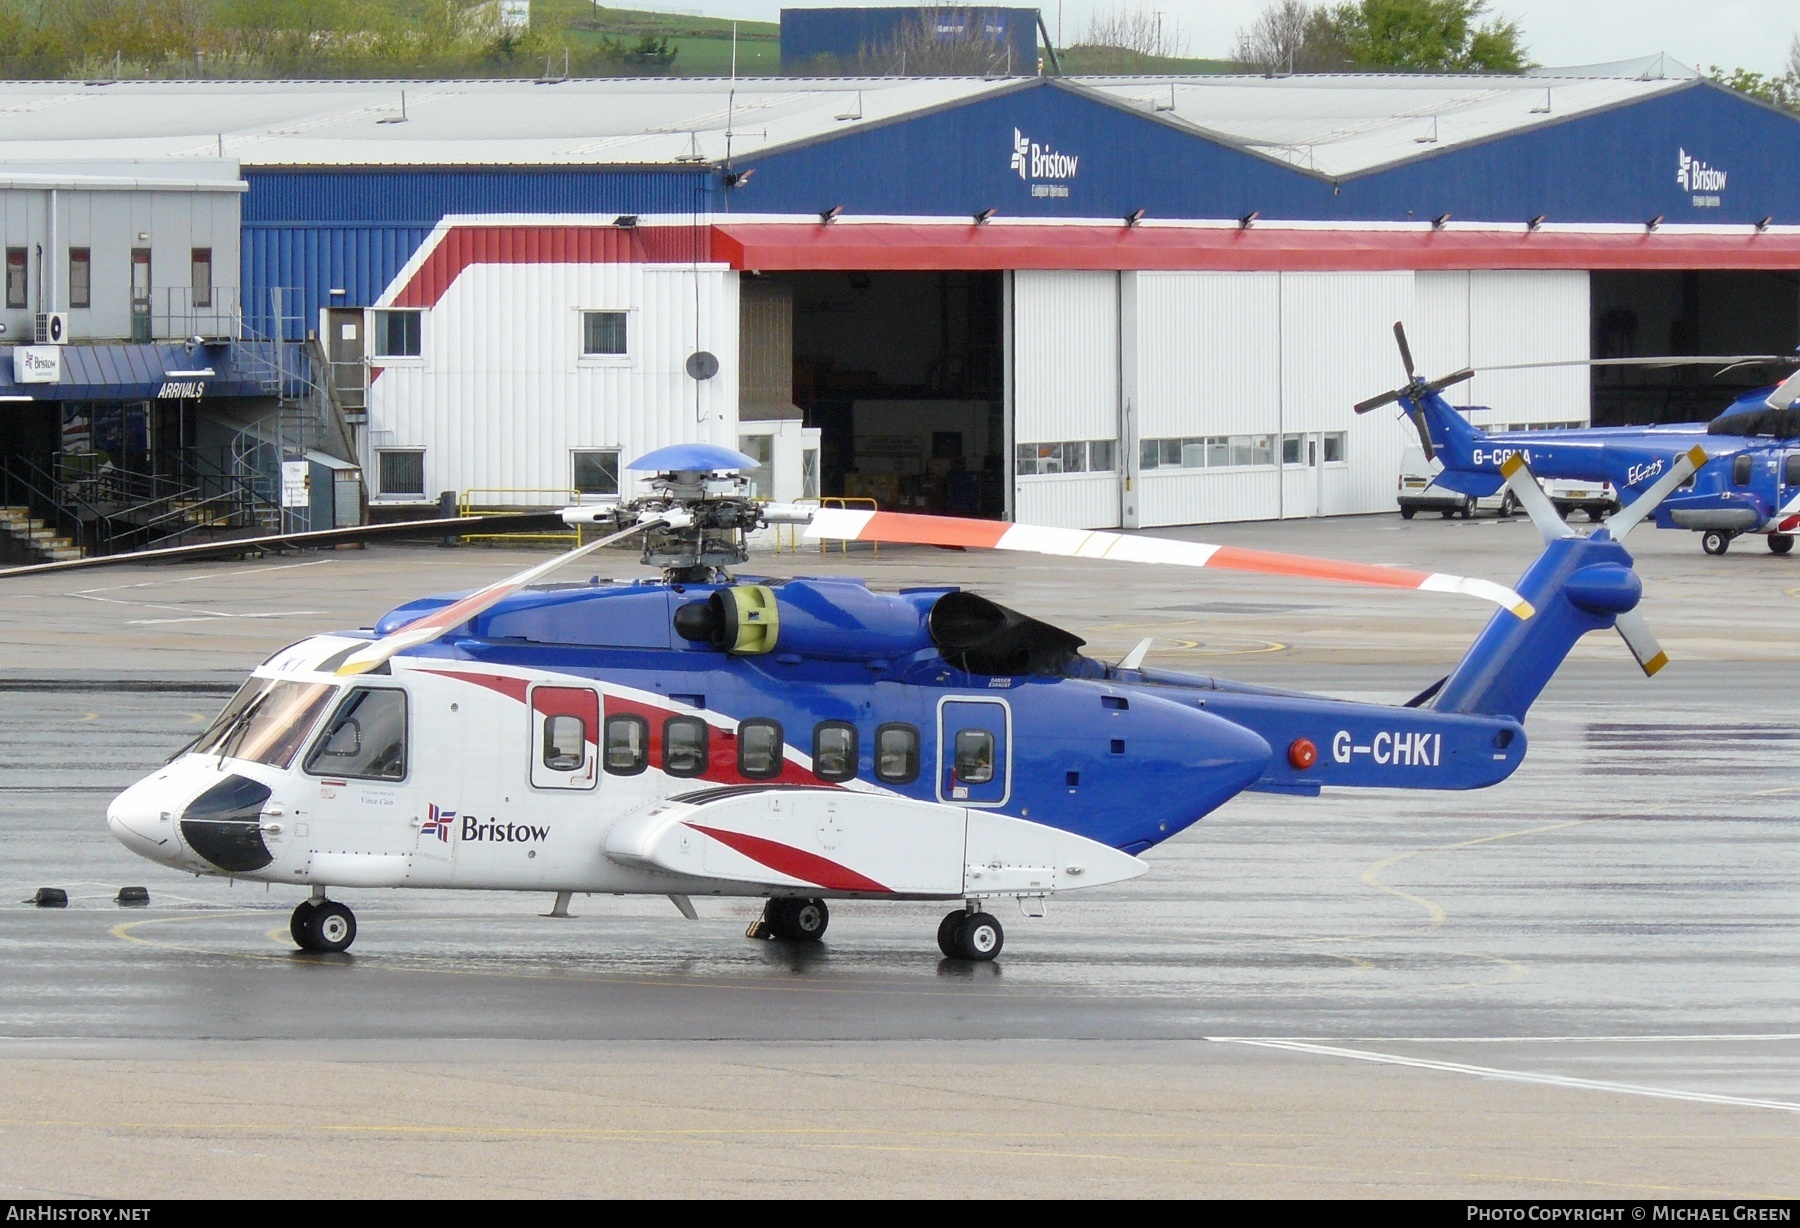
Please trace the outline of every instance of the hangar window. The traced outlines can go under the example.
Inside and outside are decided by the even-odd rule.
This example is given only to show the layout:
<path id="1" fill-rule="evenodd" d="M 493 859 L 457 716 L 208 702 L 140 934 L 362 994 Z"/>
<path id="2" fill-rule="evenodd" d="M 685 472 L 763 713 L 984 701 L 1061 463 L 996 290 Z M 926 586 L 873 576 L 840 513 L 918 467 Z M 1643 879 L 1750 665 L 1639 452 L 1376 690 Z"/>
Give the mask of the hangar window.
<path id="1" fill-rule="evenodd" d="M 585 357 L 622 357 L 628 355 L 628 313 L 624 311 L 582 311 L 583 345 L 582 352 Z"/>
<path id="2" fill-rule="evenodd" d="M 708 763 L 708 724 L 698 717 L 672 717 L 665 722 L 663 733 L 663 754 L 664 770 L 671 776 L 688 778 L 703 775 Z"/>
<path id="3" fill-rule="evenodd" d="M 91 304 L 91 253 L 89 248 L 69 248 L 68 298 L 70 308 L 88 308 Z"/>
<path id="4" fill-rule="evenodd" d="M 1017 445 L 1016 468 L 1019 475 L 1039 475 L 1113 472 L 1115 441 L 1101 440 Z"/>
<path id="5" fill-rule="evenodd" d="M 375 358 L 418 357 L 422 355 L 422 312 L 418 310 L 386 310 L 374 312 L 374 328 Z"/>
<path id="6" fill-rule="evenodd" d="M 191 307 L 211 307 L 213 300 L 213 256 L 211 248 L 195 248 L 191 250 L 190 273 Z"/>
<path id="7" fill-rule="evenodd" d="M 424 465 L 424 449 L 411 450 L 384 450 L 379 453 L 379 475 L 380 493 L 385 496 L 423 497 L 425 493 Z"/>
<path id="8" fill-rule="evenodd" d="M 649 725 L 644 718 L 631 715 L 614 715 L 606 718 L 604 734 L 604 768 L 610 774 L 627 776 L 642 773 L 648 765 Z"/>
<path id="9" fill-rule="evenodd" d="M 913 782 L 918 777 L 920 756 L 920 737 L 917 728 L 904 724 L 886 724 L 877 729 L 874 769 L 877 779 L 885 783 L 904 784 Z"/>
<path id="10" fill-rule="evenodd" d="M 6 248 L 6 307 L 11 308 L 22 308 L 28 305 L 27 251 L 24 247 Z"/>
<path id="11" fill-rule="evenodd" d="M 813 750 L 813 772 L 821 781 L 840 782 L 856 777 L 858 764 L 858 740 L 856 728 L 847 722 L 827 721 L 815 726 Z"/>
<path id="12" fill-rule="evenodd" d="M 1323 459 L 1325 463 L 1344 463 L 1347 459 L 1347 432 L 1326 432 L 1323 438 Z"/>
<path id="13" fill-rule="evenodd" d="M 1144 470 L 1266 466 L 1275 464 L 1275 437 L 1271 435 L 1233 435 L 1224 436 L 1152 439 L 1140 441 L 1140 468 Z"/>
<path id="14" fill-rule="evenodd" d="M 578 450 L 572 453 L 573 490 L 583 495 L 617 495 L 619 491 L 619 449 L 604 449 L 600 450 Z"/>
<path id="15" fill-rule="evenodd" d="M 357 688 L 348 695 L 314 745 L 304 764 L 307 773 L 339 777 L 399 781 L 406 777 L 407 710 L 405 692 L 391 688 Z"/>
<path id="16" fill-rule="evenodd" d="M 751 779 L 770 779 L 779 775 L 783 764 L 783 739 L 782 728 L 778 722 L 766 719 L 754 719 L 741 722 L 738 732 L 738 766 L 740 774 Z"/>

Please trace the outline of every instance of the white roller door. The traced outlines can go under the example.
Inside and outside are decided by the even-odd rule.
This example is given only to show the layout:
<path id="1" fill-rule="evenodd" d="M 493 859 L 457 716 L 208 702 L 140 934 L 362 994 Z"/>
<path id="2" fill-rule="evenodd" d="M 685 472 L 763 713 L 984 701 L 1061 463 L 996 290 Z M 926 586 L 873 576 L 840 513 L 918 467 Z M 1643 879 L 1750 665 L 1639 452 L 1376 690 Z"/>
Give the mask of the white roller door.
<path id="1" fill-rule="evenodd" d="M 1109 272 L 1018 272 L 1012 276 L 1012 411 L 1015 521 L 1081 528 L 1109 528 L 1120 524 L 1119 274 Z"/>

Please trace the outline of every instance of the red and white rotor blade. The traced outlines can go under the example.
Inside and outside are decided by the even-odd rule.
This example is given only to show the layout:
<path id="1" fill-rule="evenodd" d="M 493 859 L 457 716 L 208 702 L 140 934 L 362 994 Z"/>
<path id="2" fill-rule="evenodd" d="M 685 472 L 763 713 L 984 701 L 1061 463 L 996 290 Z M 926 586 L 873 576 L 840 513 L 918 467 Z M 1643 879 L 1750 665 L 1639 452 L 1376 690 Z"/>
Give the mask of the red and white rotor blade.
<path id="1" fill-rule="evenodd" d="M 505 598 L 570 562 L 630 536 L 663 525 L 663 520 L 650 520 L 591 542 L 494 583 L 398 628 L 348 657 L 336 670 L 339 675 L 355 675 L 375 669 L 403 650 L 430 642 L 487 610 Z"/>
<path id="2" fill-rule="evenodd" d="M 992 521 L 849 509 L 822 509 L 814 513 L 805 535 L 810 539 L 875 541 L 948 547 L 979 548 L 1140 563 L 1201 567 L 1392 588 L 1464 594 L 1491 601 L 1526 619 L 1534 612 L 1531 605 L 1510 588 L 1486 580 L 1234 547 L 1098 531 L 1071 530 Z"/>

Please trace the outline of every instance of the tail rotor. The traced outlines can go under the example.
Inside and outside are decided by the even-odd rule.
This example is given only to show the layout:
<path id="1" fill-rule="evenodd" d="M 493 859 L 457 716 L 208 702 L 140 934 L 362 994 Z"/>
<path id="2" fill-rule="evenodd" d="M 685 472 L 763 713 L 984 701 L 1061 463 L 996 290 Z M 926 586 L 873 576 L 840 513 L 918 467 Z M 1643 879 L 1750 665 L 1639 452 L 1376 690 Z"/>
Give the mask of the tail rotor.
<path id="1" fill-rule="evenodd" d="M 1393 329 L 1407 381 L 1403 386 L 1357 403 L 1353 408 L 1358 415 L 1391 403 L 1400 402 L 1417 429 L 1424 453 L 1428 460 L 1435 459 L 1436 453 L 1425 414 L 1418 402 L 1421 397 L 1435 393 L 1473 377 L 1473 368 L 1465 368 L 1431 381 L 1425 381 L 1417 375 L 1413 357 L 1402 322 L 1396 321 Z"/>

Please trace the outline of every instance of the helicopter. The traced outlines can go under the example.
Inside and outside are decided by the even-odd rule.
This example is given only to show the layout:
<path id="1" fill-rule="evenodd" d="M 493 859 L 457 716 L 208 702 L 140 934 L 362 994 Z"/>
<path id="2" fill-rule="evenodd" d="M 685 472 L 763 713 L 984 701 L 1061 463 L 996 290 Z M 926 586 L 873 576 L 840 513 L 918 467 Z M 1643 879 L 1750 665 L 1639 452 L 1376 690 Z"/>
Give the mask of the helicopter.
<path id="1" fill-rule="evenodd" d="M 1308 798 L 1327 786 L 1467 790 L 1505 781 L 1526 754 L 1525 713 L 1579 637 L 1616 628 L 1647 674 L 1667 661 L 1637 608 L 1642 589 L 1622 540 L 1705 456 L 1696 449 L 1589 537 L 1569 529 L 1516 456 L 1503 473 L 1545 536 L 1546 548 L 1513 589 L 1487 580 L 1153 537 L 932 516 L 757 503 L 743 475 L 756 461 L 716 444 L 675 444 L 637 460 L 653 493 L 623 502 L 565 509 L 561 518 L 598 538 L 469 594 L 422 597 L 383 614 L 369 629 L 312 636 L 264 660 L 197 739 L 111 801 L 106 823 L 129 850 L 182 872 L 291 884 L 308 892 L 290 916 L 293 942 L 307 952 L 343 952 L 356 940 L 357 921 L 334 888 L 411 887 L 554 893 L 553 916 L 564 916 L 574 893 L 657 894 L 693 919 L 695 897 L 763 898 L 751 936 L 811 943 L 827 932 L 830 900 L 945 901 L 937 946 L 948 960 L 993 960 L 1005 939 L 990 904 L 1011 897 L 1039 917 L 1049 896 L 1124 882 L 1147 872 L 1141 856 L 1248 789 Z M 1147 667 L 1147 640 L 1116 664 L 1086 656 L 1079 636 L 952 585 L 881 592 L 848 578 L 735 577 L 755 529 L 801 523 L 809 540 L 877 541 L 1212 569 L 1468 596 L 1499 607 L 1455 670 L 1401 706 L 1346 701 Z M 635 539 L 659 579 L 553 585 L 545 577 L 601 548 Z"/>
<path id="2" fill-rule="evenodd" d="M 1642 492 L 1669 470 L 1678 457 L 1699 446 L 1707 457 L 1696 474 L 1654 509 L 1657 527 L 1700 532 L 1705 553 L 1723 556 L 1737 535 L 1763 534 L 1772 553 L 1789 554 L 1800 526 L 1800 370 L 1778 385 L 1742 394 L 1711 422 L 1541 431 L 1485 432 L 1471 423 L 1440 394 L 1476 374 L 1471 367 L 1428 381 L 1417 374 L 1402 322 L 1393 327 L 1408 383 L 1355 405 L 1359 414 L 1396 402 L 1415 425 L 1427 460 L 1439 459 L 1444 467 L 1433 484 L 1477 499 L 1500 492 L 1506 459 L 1521 456 L 1539 477 L 1607 482 L 1621 492 Z M 1743 355 L 1602 359 L 1493 365 L 1482 370 L 1516 370 L 1565 366 L 1731 366 L 1800 363 L 1794 356 Z"/>

